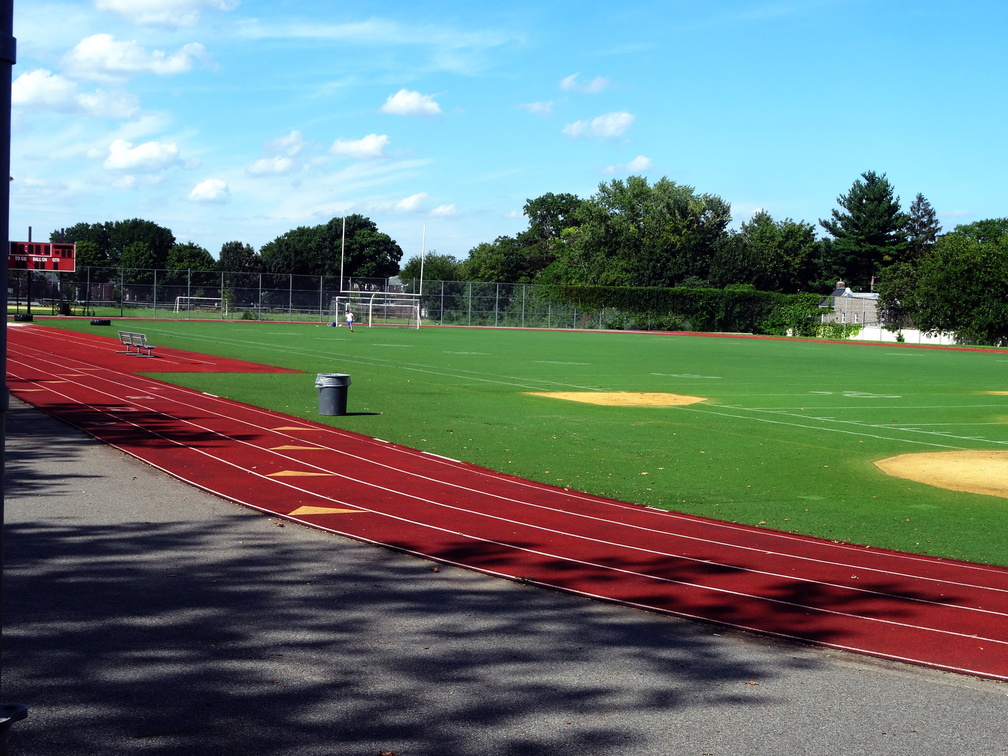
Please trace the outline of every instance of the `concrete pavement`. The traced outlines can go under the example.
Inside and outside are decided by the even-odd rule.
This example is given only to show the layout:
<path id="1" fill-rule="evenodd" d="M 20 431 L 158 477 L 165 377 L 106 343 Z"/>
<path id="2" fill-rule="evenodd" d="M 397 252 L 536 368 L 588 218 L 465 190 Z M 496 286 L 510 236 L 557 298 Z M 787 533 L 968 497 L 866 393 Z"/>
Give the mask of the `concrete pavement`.
<path id="1" fill-rule="evenodd" d="M 204 494 L 13 401 L 7 428 L 4 629 L 1 700 L 26 703 L 30 715 L 11 729 L 11 755 L 186 754 L 301 756 L 516 756 L 520 754 L 733 754 L 1008 754 L 1008 685 L 760 638 L 550 592 L 452 569 L 288 524 Z"/>

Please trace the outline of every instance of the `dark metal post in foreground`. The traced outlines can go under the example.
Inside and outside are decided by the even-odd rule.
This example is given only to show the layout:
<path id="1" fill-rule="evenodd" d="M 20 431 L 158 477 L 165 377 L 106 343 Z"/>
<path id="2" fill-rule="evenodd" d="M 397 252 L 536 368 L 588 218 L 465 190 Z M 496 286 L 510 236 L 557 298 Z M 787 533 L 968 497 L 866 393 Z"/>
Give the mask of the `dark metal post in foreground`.
<path id="1" fill-rule="evenodd" d="M 3 182 L 1 177 L 5 172 L 10 178 L 11 100 L 12 69 L 16 59 L 16 41 L 13 35 L 13 0 L 0 0 L 0 241 L 9 255 L 9 230 L 10 180 Z M 0 424 L 0 479 L 2 478 L 6 439 L 6 421 L 9 402 L 8 390 L 6 385 L 7 339 L 8 273 L 7 262 L 0 265 L 0 297 L 3 303 L 3 326 L 0 330 Z M 7 756 L 9 729 L 11 725 L 27 716 L 27 708 L 23 704 L 9 703 L 0 703 L 0 756 Z M 3 627 L 2 600 L 3 558 L 2 546 L 4 498 L 0 488 L 0 634 Z M 0 664 L 0 692 L 2 692 L 2 664 Z"/>

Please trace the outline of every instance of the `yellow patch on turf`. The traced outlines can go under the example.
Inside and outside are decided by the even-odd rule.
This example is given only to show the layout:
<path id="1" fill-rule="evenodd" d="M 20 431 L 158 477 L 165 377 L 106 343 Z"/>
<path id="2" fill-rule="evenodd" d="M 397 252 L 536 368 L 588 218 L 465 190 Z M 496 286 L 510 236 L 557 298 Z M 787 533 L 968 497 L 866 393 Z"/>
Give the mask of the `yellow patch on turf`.
<path id="1" fill-rule="evenodd" d="M 627 392 L 594 392 L 582 391 L 580 392 L 526 392 L 531 395 L 564 400 L 608 406 L 637 407 L 663 407 L 682 406 L 705 401 L 707 398 L 669 393 Z"/>
<path id="2" fill-rule="evenodd" d="M 287 470 L 269 474 L 266 477 L 324 477 L 331 476 L 331 473 L 304 471 Z"/>
<path id="3" fill-rule="evenodd" d="M 886 474 L 951 490 L 1008 498 L 1008 451 L 993 450 L 989 451 L 968 450 L 958 451 L 906 454 L 877 461 L 875 465 Z"/>
<path id="4" fill-rule="evenodd" d="M 282 445 L 282 446 L 273 447 L 270 449 L 276 451 L 281 450 L 321 450 L 323 447 L 313 446 Z"/>
<path id="5" fill-rule="evenodd" d="M 335 514 L 360 513 L 360 510 L 312 506 L 303 506 L 289 513 L 289 516 L 305 516 L 312 515 Z"/>

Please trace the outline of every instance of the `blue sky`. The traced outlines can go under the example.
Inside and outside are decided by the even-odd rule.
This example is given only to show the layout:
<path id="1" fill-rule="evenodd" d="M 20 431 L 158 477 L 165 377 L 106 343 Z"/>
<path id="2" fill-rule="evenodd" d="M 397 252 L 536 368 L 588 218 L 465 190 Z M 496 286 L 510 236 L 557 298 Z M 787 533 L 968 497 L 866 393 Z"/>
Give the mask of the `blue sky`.
<path id="1" fill-rule="evenodd" d="M 53 229 L 80 223 L 141 217 L 172 229 L 178 240 L 199 243 L 216 256 L 226 240 L 261 245 L 297 226 L 319 224 L 348 213 L 366 214 L 403 247 L 404 261 L 420 253 L 426 223 L 426 249 L 464 259 L 473 245 L 524 229 L 523 204 L 549 191 L 591 196 L 601 182 L 633 175 L 669 179 L 730 201 L 736 224 L 762 208 L 776 217 L 817 223 L 865 170 L 887 174 L 906 208 L 919 191 L 933 204 L 944 227 L 1008 215 L 1005 75 L 1008 71 L 1008 5 L 1002 0 L 705 0 L 462 3 L 442 1 L 180 0 L 16 1 L 17 64 L 13 70 L 11 237 L 45 240 Z"/>

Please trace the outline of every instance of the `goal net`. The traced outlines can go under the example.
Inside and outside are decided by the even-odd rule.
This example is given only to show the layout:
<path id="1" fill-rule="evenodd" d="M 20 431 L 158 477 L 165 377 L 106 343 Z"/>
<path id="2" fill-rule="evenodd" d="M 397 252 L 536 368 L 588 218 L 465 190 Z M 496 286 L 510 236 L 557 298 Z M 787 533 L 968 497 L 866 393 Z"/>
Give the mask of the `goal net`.
<path id="1" fill-rule="evenodd" d="M 418 295 L 384 292 L 354 292 L 333 297 L 330 301 L 329 314 L 333 325 L 345 325 L 347 311 L 354 313 L 354 323 L 370 326 L 381 325 L 419 328 L 421 324 L 421 311 Z"/>
<path id="2" fill-rule="evenodd" d="M 368 310 L 367 314 L 369 326 L 378 325 L 403 326 L 418 329 L 421 324 L 421 316 L 419 296 L 399 293 L 375 292 L 371 296 L 368 302 Z"/>
<path id="3" fill-rule="evenodd" d="M 226 305 L 221 297 L 177 296 L 175 302 L 175 313 L 198 311 L 215 312 L 219 313 L 223 311 L 226 316 Z"/>

